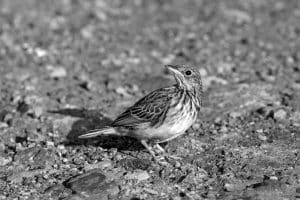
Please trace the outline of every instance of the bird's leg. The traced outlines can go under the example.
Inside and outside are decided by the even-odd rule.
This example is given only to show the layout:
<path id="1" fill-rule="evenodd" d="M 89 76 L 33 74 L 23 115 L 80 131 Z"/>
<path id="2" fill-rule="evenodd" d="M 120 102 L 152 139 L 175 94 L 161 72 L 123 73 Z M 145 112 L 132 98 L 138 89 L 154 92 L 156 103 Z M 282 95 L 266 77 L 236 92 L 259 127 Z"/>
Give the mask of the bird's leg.
<path id="1" fill-rule="evenodd" d="M 152 156 L 156 159 L 156 157 L 155 153 L 152 149 L 147 143 L 145 140 L 141 140 L 141 144 L 147 149 Z"/>
<path id="2" fill-rule="evenodd" d="M 174 159 L 175 160 L 181 160 L 182 158 L 177 156 L 171 155 L 170 155 L 166 152 L 164 148 L 163 148 L 157 143 L 156 142 L 155 146 L 158 150 L 162 152 L 163 156 L 165 159 L 170 158 Z"/>
<path id="3" fill-rule="evenodd" d="M 146 148 L 153 157 L 156 162 L 162 165 L 167 166 L 168 164 L 168 163 L 164 161 L 165 156 L 164 158 L 164 156 L 160 158 L 158 158 L 155 154 L 155 153 L 152 149 L 147 143 L 145 140 L 141 140 L 142 145 Z M 159 148 L 163 149 L 162 147 Z"/>
<path id="4" fill-rule="evenodd" d="M 166 154 L 166 153 L 165 149 L 161 147 L 157 142 L 155 145 L 158 150 L 163 153 Z"/>
<path id="5" fill-rule="evenodd" d="M 141 140 L 142 145 L 146 148 L 153 157 L 155 161 L 161 165 L 165 166 L 169 166 L 169 165 L 167 161 L 166 163 L 165 156 L 159 157 L 156 156 L 154 151 L 152 149 L 147 143 L 145 140 Z M 165 151 L 160 145 L 156 144 L 155 146 L 160 150 L 162 150 L 163 154 L 166 154 Z"/>

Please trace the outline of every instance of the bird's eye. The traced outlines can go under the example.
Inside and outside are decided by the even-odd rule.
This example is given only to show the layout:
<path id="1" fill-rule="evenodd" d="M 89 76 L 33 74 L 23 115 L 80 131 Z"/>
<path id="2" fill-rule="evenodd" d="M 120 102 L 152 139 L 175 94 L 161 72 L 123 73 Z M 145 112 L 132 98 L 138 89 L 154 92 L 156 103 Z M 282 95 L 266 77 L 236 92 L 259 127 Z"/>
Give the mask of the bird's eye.
<path id="1" fill-rule="evenodd" d="M 185 70 L 185 75 L 190 76 L 192 74 L 191 70 L 187 70 L 186 72 Z"/>

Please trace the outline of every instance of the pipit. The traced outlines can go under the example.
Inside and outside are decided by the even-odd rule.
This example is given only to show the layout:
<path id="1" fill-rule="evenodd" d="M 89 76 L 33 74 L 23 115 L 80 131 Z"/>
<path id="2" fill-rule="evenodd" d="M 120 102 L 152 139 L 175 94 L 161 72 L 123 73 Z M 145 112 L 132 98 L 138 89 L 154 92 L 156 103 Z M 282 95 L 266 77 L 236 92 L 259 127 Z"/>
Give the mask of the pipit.
<path id="1" fill-rule="evenodd" d="M 200 74 L 196 68 L 184 66 L 172 65 L 167 65 L 166 68 L 173 73 L 176 83 L 175 85 L 158 89 L 150 93 L 142 98 L 115 119 L 110 125 L 100 129 L 90 131 L 86 134 L 79 136 L 79 138 L 89 138 L 101 135 L 116 135 L 133 137 L 141 141 L 143 145 L 151 154 L 155 158 L 157 158 L 152 148 L 147 142 L 154 144 L 161 151 L 165 152 L 163 148 L 158 144 L 169 141 L 185 133 L 185 132 L 195 121 L 201 106 L 202 84 Z"/>

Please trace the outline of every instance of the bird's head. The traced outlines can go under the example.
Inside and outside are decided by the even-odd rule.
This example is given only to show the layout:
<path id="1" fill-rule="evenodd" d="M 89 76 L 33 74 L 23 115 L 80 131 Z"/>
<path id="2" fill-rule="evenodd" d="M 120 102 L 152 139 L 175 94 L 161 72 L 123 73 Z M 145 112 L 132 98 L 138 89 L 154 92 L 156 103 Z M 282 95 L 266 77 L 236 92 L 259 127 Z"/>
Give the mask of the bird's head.
<path id="1" fill-rule="evenodd" d="M 188 91 L 200 90 L 201 93 L 202 91 L 202 84 L 201 77 L 199 72 L 196 68 L 187 66 L 177 65 L 166 65 L 166 68 L 173 73 L 174 76 L 178 86 L 183 89 L 190 90 Z"/>

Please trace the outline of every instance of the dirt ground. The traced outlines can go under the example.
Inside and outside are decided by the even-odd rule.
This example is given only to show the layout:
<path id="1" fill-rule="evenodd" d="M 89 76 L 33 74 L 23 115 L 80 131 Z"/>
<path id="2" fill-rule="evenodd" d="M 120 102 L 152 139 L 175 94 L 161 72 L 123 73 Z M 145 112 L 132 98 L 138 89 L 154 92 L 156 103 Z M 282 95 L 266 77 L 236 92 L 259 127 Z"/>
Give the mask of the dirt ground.
<path id="1" fill-rule="evenodd" d="M 239 0 L 218 1 L 214 0 L 154 0 L 150 1 L 134 0 L 90 0 L 86 1 L 74 0 L 0 0 L 0 199 L 66 199 L 70 200 L 115 199 L 129 200 L 154 199 L 178 200 L 199 199 L 211 199 L 284 200 L 300 198 L 300 0 L 251 0 L 247 1 Z M 164 64 L 184 64 L 198 66 L 205 88 L 204 103 L 197 121 L 186 135 L 164 144 L 167 153 L 182 159 L 168 159 L 169 167 L 154 162 L 139 142 L 133 139 L 109 136 L 80 141 L 77 136 L 106 123 L 149 91 L 174 83 L 173 77 L 164 70 Z"/>

